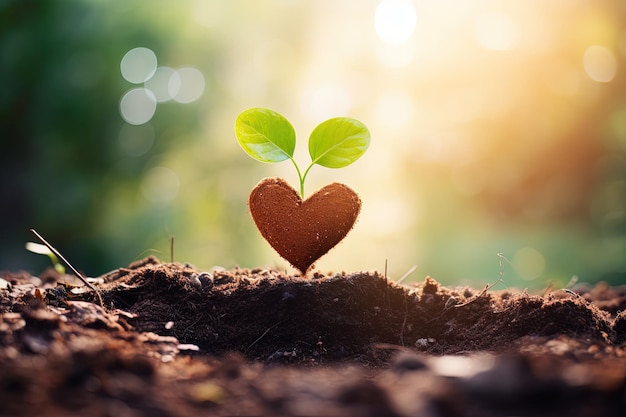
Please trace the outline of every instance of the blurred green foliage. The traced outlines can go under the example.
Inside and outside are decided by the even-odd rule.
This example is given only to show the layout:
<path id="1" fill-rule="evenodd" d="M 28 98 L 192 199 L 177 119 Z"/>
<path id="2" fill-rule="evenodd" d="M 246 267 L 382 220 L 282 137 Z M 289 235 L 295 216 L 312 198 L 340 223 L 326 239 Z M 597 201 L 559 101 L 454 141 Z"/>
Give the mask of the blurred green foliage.
<path id="1" fill-rule="evenodd" d="M 148 159 L 157 154 L 164 153 L 176 145 L 174 134 L 167 131 L 169 127 L 185 131 L 197 129 L 197 119 L 187 111 L 172 108 L 155 118 L 154 129 L 161 135 L 150 153 L 134 159 L 125 158 L 117 145 L 118 132 L 123 123 L 118 110 L 120 98 L 128 86 L 119 73 L 119 61 L 126 51 L 136 44 L 146 45 L 166 56 L 172 47 L 171 35 L 163 25 L 154 31 L 155 7 L 135 2 L 107 4 L 101 2 L 73 1 L 55 2 L 22 0 L 5 2 L 1 5 L 0 50 L 2 57 L 0 76 L 5 82 L 0 94 L 3 146 L 0 174 L 3 182 L 0 215 L 3 220 L 3 235 L 0 263 L 4 269 L 30 268 L 37 260 L 23 255 L 20 243 L 34 238 L 27 233 L 30 226 L 37 229 L 89 272 L 102 272 L 116 264 L 131 261 L 146 247 L 146 236 L 140 236 L 146 228 L 164 224 L 154 220 L 155 213 L 146 213 L 128 222 L 137 232 L 114 238 L 101 225 L 113 199 L 134 199 L 140 176 Z"/>
<path id="2" fill-rule="evenodd" d="M 3 237 L 0 241 L 0 269 L 41 271 L 47 262 L 24 250 L 24 242 L 34 239 L 27 230 L 34 227 L 88 275 L 97 275 L 152 253 L 169 261 L 169 236 L 176 235 L 176 259 L 203 267 L 284 265 L 257 234 L 245 206 L 249 190 L 264 176 L 283 176 L 293 181 L 292 173 L 250 161 L 238 147 L 232 130 L 236 115 L 249 106 L 274 108 L 293 122 L 297 132 L 306 132 L 326 118 L 349 113 L 370 127 L 373 146 L 361 160 L 340 174 L 332 170 L 316 172 L 309 189 L 331 181 L 344 181 L 360 192 L 364 203 L 361 219 L 344 243 L 320 262 L 321 269 L 380 269 L 388 258 L 393 279 L 417 264 L 416 281 L 428 274 L 445 283 L 495 281 L 499 273 L 497 253 L 503 253 L 517 268 L 505 272 L 505 285 L 539 287 L 565 285 L 574 274 L 584 281 L 626 282 L 626 2 L 605 0 L 568 5 L 550 0 L 536 7 L 520 0 L 499 8 L 485 0 L 459 3 L 457 8 L 419 2 L 416 35 L 404 46 L 384 44 L 374 30 L 373 17 L 378 1 L 314 2 L 275 0 L 226 2 L 193 0 L 166 2 L 75 0 L 54 1 L 0 0 L 0 139 L 0 215 Z M 140 45 L 154 51 L 160 65 L 198 67 L 207 84 L 200 99 L 189 104 L 159 103 L 150 123 L 129 126 L 120 115 L 120 98 L 134 86 L 120 75 L 120 61 L 128 51 Z M 502 22 L 502 11 L 519 20 L 518 50 L 483 35 Z M 618 69 L 607 83 L 605 61 L 606 50 Z M 472 25 L 477 25 L 478 47 L 470 45 Z M 136 144 L 149 143 L 146 152 L 132 152 Z"/>

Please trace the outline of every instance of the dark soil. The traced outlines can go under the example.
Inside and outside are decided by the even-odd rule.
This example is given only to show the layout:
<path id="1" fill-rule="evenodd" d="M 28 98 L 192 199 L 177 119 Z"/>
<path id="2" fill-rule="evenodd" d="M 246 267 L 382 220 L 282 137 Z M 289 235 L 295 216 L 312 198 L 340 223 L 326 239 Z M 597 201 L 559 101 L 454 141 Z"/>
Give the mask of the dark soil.
<path id="1" fill-rule="evenodd" d="M 36 277 L 23 273 L 5 273 L 0 283 L 0 416 L 197 416 L 201 415 L 364 416 L 490 416 L 509 415 L 548 416 L 626 416 L 626 287 L 584 286 L 537 295 L 516 291 L 498 291 L 443 287 L 430 277 L 413 286 L 400 286 L 375 273 L 314 275 L 309 279 L 285 275 L 275 270 L 245 269 L 206 273 L 178 263 L 164 264 L 152 257 L 97 278 L 94 285 L 100 290 L 105 307 L 100 306 L 93 292 L 71 276 L 58 276 L 52 269 Z"/>

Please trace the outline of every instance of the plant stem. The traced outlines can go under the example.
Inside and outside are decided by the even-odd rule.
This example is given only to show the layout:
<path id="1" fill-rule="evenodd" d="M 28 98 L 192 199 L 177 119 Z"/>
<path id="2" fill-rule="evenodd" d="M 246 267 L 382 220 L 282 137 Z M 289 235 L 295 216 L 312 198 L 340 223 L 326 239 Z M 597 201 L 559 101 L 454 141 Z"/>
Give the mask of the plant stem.
<path id="1" fill-rule="evenodd" d="M 304 199 L 304 178 L 306 176 L 306 171 L 304 177 L 302 175 L 300 170 L 297 164 L 294 159 L 290 157 L 290 159 L 294 165 L 296 169 L 299 178 L 300 186 L 300 194 L 302 199 Z M 308 173 L 308 168 L 307 171 Z"/>
<path id="2" fill-rule="evenodd" d="M 303 184 L 308 173 L 315 163 L 313 161 L 307 168 L 305 171 L 303 176 L 302 177 L 302 184 Z M 303 199 L 304 197 L 304 192 L 302 187 L 302 193 L 301 191 L 302 197 Z"/>

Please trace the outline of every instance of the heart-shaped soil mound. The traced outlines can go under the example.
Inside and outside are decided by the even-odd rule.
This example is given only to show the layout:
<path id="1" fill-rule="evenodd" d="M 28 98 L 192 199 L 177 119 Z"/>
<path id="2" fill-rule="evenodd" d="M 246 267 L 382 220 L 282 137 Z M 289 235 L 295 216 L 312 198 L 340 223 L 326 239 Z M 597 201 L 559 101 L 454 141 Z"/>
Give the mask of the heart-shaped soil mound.
<path id="1" fill-rule="evenodd" d="M 297 191 L 281 178 L 265 178 L 250 192 L 249 207 L 257 227 L 263 236 L 277 252 L 304 275 L 313 263 L 326 253 L 344 238 L 354 225 L 360 211 L 361 203 L 359 196 L 345 184 L 333 183 L 322 188 L 303 201 Z"/>

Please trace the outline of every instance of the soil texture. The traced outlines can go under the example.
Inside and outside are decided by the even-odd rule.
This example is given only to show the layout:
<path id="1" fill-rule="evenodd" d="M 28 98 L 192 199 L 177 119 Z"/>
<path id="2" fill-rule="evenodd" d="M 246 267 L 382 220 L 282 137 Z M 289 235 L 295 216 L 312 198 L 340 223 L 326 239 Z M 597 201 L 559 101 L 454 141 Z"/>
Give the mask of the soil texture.
<path id="1" fill-rule="evenodd" d="M 317 260 L 340 242 L 352 228 L 360 212 L 361 200 L 354 190 L 341 183 L 332 183 L 320 189 L 304 200 L 294 188 L 281 178 L 265 178 L 256 185 L 249 196 L 249 206 L 250 212 L 260 233 L 277 252 L 304 275 Z"/>
<path id="2" fill-rule="evenodd" d="M 601 284 L 535 294 L 519 291 L 444 287 L 428 276 L 418 284 L 398 285 L 379 273 L 328 274 L 312 273 L 309 280 L 270 269 L 242 269 L 202 272 L 190 265 L 166 263 L 150 257 L 92 280 L 105 305 L 74 276 L 60 276 L 51 269 L 37 276 L 5 272 L 0 280 L 0 416 L 315 416 L 626 416 L 626 288 Z"/>

